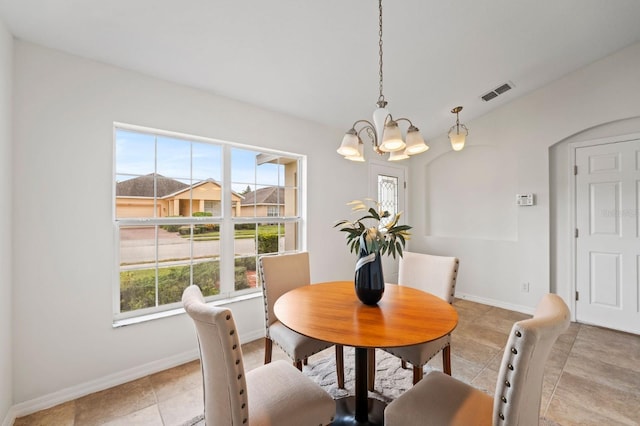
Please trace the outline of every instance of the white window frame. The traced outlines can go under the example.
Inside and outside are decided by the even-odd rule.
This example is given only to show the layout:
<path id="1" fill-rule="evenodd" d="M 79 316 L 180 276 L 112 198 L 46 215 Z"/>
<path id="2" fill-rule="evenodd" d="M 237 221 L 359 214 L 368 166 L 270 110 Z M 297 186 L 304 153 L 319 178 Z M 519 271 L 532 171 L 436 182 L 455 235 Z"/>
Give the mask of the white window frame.
<path id="1" fill-rule="evenodd" d="M 306 156 L 299 154 L 187 134 L 162 130 L 119 122 L 114 122 L 113 131 L 112 215 L 114 225 L 115 255 L 113 295 L 113 326 L 116 327 L 177 314 L 184 312 L 180 302 L 120 313 L 120 227 L 141 225 L 148 226 L 165 224 L 173 222 L 189 225 L 193 224 L 212 223 L 220 225 L 220 293 L 206 298 L 207 301 L 216 301 L 219 305 L 249 297 L 261 295 L 260 287 L 235 291 L 235 264 L 234 235 L 235 225 L 241 223 L 255 223 L 259 225 L 266 223 L 297 223 L 296 251 L 306 251 L 306 213 Z M 116 218 L 116 137 L 118 130 L 131 131 L 163 137 L 169 137 L 189 141 L 215 144 L 222 148 L 222 217 L 144 218 Z M 296 187 L 298 192 L 296 210 L 298 214 L 293 217 L 242 217 L 232 216 L 231 152 L 233 148 L 256 151 L 266 154 L 297 159 Z M 279 254 L 285 250 L 279 246 Z M 230 259 L 228 253 L 233 254 Z"/>

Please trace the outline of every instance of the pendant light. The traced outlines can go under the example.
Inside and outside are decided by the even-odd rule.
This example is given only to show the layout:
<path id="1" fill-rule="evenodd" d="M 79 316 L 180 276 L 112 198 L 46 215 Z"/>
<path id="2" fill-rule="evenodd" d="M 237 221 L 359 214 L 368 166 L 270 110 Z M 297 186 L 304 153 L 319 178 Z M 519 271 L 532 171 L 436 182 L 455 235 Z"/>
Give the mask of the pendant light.
<path id="1" fill-rule="evenodd" d="M 461 106 L 457 106 L 450 111 L 456 115 L 456 124 L 449 129 L 448 136 L 450 140 L 453 151 L 459 151 L 463 149 L 465 144 L 466 138 L 468 134 L 468 128 L 464 124 L 460 124 L 459 119 L 459 112 L 464 108 Z"/>

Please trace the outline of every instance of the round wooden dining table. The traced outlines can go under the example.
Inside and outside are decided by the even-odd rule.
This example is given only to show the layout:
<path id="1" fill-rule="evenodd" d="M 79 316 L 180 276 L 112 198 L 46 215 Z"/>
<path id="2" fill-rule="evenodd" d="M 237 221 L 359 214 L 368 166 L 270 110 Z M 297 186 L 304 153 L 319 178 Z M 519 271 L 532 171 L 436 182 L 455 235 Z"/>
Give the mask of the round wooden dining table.
<path id="1" fill-rule="evenodd" d="M 415 345 L 437 339 L 450 333 L 456 327 L 458 320 L 457 312 L 450 304 L 436 296 L 411 287 L 386 284 L 384 295 L 376 306 L 365 305 L 356 297 L 353 281 L 336 281 L 303 286 L 290 291 L 281 296 L 274 305 L 274 314 L 285 326 L 305 336 L 341 345 L 355 347 L 355 397 L 345 401 L 337 401 L 337 414 L 333 425 L 382 425 L 384 405 L 382 401 L 368 398 L 367 377 L 368 349 Z"/>

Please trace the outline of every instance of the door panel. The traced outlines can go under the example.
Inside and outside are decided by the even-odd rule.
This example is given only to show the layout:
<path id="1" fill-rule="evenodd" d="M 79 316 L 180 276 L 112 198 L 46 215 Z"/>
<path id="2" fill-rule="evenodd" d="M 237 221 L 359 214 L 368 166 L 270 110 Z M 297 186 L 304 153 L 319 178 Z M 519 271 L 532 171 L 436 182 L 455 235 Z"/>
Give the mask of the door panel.
<path id="1" fill-rule="evenodd" d="M 578 172 L 576 178 L 576 222 L 579 233 L 576 242 L 576 287 L 579 297 L 576 303 L 576 317 L 578 321 L 640 334 L 639 266 L 640 262 L 640 222 L 638 215 L 640 196 L 640 140 L 628 141 L 576 148 L 576 163 Z"/>
<path id="2" fill-rule="evenodd" d="M 590 275 L 591 288 L 590 292 L 592 297 L 591 304 L 607 307 L 615 307 L 620 308 L 620 302 L 619 298 L 620 290 L 620 254 L 592 252 L 590 262 L 591 268 Z"/>
<path id="3" fill-rule="evenodd" d="M 590 234 L 593 235 L 597 234 L 602 235 L 619 236 L 619 224 L 618 215 L 611 213 L 620 210 L 620 186 L 619 182 L 604 182 L 602 183 L 594 183 L 590 185 L 590 226 Z M 598 213 L 603 211 L 603 215 Z"/>

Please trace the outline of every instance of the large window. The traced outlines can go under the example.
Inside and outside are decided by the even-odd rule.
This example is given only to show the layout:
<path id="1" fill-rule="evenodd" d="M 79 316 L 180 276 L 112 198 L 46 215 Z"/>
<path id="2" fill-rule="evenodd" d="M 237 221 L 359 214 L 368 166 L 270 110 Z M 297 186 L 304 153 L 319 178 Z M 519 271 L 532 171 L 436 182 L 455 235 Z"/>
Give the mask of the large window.
<path id="1" fill-rule="evenodd" d="M 208 299 L 221 299 L 259 291 L 256 269 L 258 255 L 299 250 L 301 229 L 299 176 L 303 162 L 301 156 L 125 125 L 117 124 L 114 131 L 115 143 L 114 211 L 119 243 L 118 283 L 114 293 L 114 313 L 117 320 L 176 308 L 180 306 L 182 291 L 190 284 L 197 284 Z"/>

